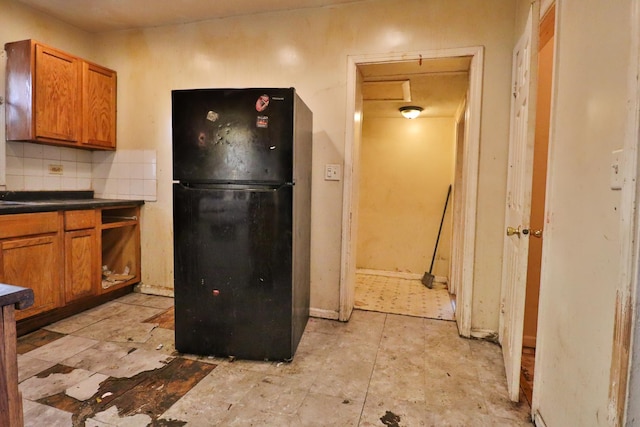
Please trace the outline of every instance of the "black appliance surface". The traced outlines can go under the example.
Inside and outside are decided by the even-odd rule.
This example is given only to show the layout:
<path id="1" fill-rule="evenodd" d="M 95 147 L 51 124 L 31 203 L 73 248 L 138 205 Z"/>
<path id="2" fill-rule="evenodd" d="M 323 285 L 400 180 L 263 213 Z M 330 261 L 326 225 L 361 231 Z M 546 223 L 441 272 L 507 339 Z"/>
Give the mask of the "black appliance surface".
<path id="1" fill-rule="evenodd" d="M 197 89 L 193 90 L 177 90 L 172 92 L 173 152 L 173 179 L 178 181 L 199 182 L 293 182 L 293 129 L 294 89 Z"/>
<path id="2" fill-rule="evenodd" d="M 181 352 L 259 360 L 288 360 L 293 357 L 309 316 L 311 165 L 312 113 L 292 89 L 208 89 L 172 91 L 174 178 L 174 255 L 175 329 L 176 349 Z"/>

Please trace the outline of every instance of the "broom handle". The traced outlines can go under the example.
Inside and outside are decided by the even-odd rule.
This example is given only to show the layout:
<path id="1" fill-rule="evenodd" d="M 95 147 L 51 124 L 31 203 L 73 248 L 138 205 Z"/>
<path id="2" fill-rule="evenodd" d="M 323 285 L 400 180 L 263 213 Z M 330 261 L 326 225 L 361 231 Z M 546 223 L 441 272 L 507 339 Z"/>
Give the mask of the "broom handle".
<path id="1" fill-rule="evenodd" d="M 447 207 L 451 192 L 452 185 L 449 185 L 446 199 L 441 220 L 437 237 L 430 267 L 429 272 L 429 274 L 431 274 L 435 259 L 439 241 L 443 224 L 445 217 Z"/>

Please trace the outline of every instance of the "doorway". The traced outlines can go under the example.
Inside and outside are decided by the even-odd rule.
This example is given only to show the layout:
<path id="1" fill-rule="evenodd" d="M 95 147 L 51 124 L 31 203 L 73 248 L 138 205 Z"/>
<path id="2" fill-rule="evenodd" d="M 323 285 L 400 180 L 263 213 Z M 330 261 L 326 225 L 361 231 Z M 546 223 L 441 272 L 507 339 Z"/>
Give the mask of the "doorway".
<path id="1" fill-rule="evenodd" d="M 451 212 L 449 188 L 454 182 L 457 122 L 468 91 L 470 57 L 406 61 L 383 64 L 362 64 L 357 67 L 363 78 L 363 109 L 359 183 L 358 224 L 356 247 L 356 263 L 357 271 L 355 308 L 443 320 L 454 320 L 453 308 L 447 288 L 451 249 Z M 399 110 L 413 108 L 419 116 L 409 119 L 404 117 Z M 420 282 L 426 271 L 433 279 L 427 287 Z"/>
<path id="2" fill-rule="evenodd" d="M 450 271 L 460 272 L 449 276 L 458 293 L 456 319 L 460 334 L 469 337 L 471 333 L 471 304 L 473 277 L 473 262 L 475 251 L 475 222 L 477 191 L 477 176 L 479 157 L 480 112 L 483 54 L 483 47 L 448 49 L 387 55 L 349 56 L 347 87 L 348 95 L 344 175 L 345 182 L 343 204 L 342 263 L 340 295 L 340 320 L 348 320 L 354 307 L 357 253 L 359 188 L 360 180 L 360 155 L 362 139 L 363 93 L 364 78 L 361 66 L 383 67 L 389 64 L 414 63 L 421 64 L 428 60 L 443 60 L 464 57 L 470 58 L 469 71 L 469 88 L 465 110 L 465 140 L 461 161 L 462 179 L 455 184 L 461 200 L 458 206 L 451 206 L 452 212 L 460 212 L 459 216 L 454 219 L 451 249 L 452 256 Z"/>

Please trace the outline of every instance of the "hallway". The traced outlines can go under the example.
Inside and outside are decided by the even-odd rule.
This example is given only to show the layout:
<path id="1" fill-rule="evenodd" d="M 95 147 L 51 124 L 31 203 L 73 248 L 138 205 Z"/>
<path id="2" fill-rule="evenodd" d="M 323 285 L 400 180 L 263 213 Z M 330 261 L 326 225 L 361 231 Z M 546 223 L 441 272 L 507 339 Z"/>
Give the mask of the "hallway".
<path id="1" fill-rule="evenodd" d="M 500 347 L 489 342 L 459 338 L 455 323 L 413 317 L 355 310 L 349 323 L 311 318 L 292 363 L 259 362 L 178 355 L 173 348 L 172 298 L 131 294 L 57 323 L 19 339 L 20 388 L 23 395 L 26 426 L 184 426 L 384 426 L 528 426 L 529 407 L 526 403 L 514 404 L 508 400 Z"/>

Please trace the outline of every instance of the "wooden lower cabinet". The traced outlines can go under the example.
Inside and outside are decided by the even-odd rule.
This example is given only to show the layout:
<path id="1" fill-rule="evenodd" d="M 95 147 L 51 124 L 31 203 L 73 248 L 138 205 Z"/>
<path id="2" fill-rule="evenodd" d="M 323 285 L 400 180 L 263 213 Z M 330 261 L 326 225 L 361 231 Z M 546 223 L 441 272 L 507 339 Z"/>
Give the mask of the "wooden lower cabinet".
<path id="1" fill-rule="evenodd" d="M 99 263 L 96 255 L 97 249 L 96 233 L 94 229 L 84 229 L 86 230 L 69 231 L 65 232 L 65 302 L 73 301 L 83 297 L 94 295 L 97 293 L 97 285 L 99 277 Z"/>
<path id="2" fill-rule="evenodd" d="M 27 332 L 80 311 L 104 302 L 111 295 L 121 296 L 125 290 L 140 281 L 140 268 L 139 205 L 95 209 L 0 215 L 0 282 L 33 289 L 35 302 L 30 309 L 16 311 L 16 320 L 24 320 L 22 332 Z M 103 280 L 102 265 L 108 266 L 114 273 Z M 20 331 L 21 322 L 17 324 Z"/>
<path id="3" fill-rule="evenodd" d="M 3 240 L 0 244 L 1 267 L 0 276 L 0 281 L 9 284 L 13 284 L 33 289 L 34 295 L 34 303 L 32 307 L 16 312 L 16 319 L 18 320 L 44 312 L 59 307 L 62 302 L 62 287 L 60 269 L 60 256 L 62 252 L 58 234 Z"/>

